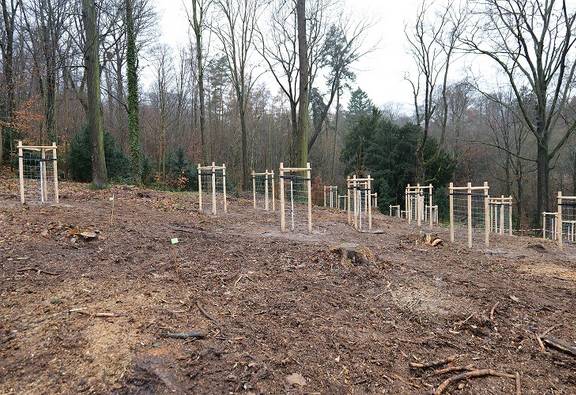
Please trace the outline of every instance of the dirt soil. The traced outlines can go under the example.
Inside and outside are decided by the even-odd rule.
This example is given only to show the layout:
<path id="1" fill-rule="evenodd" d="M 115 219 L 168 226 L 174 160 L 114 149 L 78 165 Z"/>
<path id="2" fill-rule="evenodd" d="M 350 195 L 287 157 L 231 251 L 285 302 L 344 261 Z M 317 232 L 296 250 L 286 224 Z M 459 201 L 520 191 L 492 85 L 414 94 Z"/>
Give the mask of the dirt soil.
<path id="1" fill-rule="evenodd" d="M 373 227 L 382 233 L 359 233 L 346 224 L 346 214 L 315 207 L 313 234 L 280 233 L 278 215 L 254 211 L 249 200 L 233 198 L 229 201 L 230 214 L 213 216 L 198 213 L 196 195 L 189 193 L 168 193 L 122 186 L 96 192 L 81 184 L 62 183 L 61 204 L 47 206 L 20 206 L 14 179 L 0 179 L 0 394 L 90 393 L 142 394 L 185 393 L 367 393 L 418 394 L 430 392 L 459 371 L 437 371 L 452 366 L 494 370 L 511 376 L 476 377 L 450 384 L 444 394 L 514 394 L 518 372 L 522 394 L 576 394 L 576 357 L 539 344 L 538 336 L 544 334 L 576 346 L 576 254 L 572 246 L 560 251 L 554 244 L 533 238 L 496 237 L 489 248 L 478 245 L 469 251 L 463 243 L 444 243 L 436 247 L 426 244 L 417 228 L 395 218 L 376 214 Z M 372 253 L 373 260 L 365 265 L 342 258 L 332 247 L 351 242 Z M 454 356 L 454 361 L 431 368 L 410 367 L 410 363 L 428 363 Z M 169 338 L 168 334 L 198 332 L 201 338 Z M 434 232 L 446 241 L 447 230 L 438 227 Z M 111 196 L 115 196 L 113 216 Z"/>

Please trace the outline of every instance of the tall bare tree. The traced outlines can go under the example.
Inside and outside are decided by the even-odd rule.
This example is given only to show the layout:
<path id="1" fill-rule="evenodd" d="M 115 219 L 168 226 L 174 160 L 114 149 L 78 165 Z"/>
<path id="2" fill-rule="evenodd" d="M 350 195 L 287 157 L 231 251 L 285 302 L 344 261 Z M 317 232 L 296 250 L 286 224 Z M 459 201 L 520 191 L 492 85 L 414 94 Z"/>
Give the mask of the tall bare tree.
<path id="1" fill-rule="evenodd" d="M 298 126 L 297 133 L 294 144 L 295 161 L 295 165 L 301 167 L 305 167 L 308 160 L 308 141 L 310 133 L 309 96 L 310 85 L 307 31 L 306 20 L 306 0 L 297 0 L 296 7 L 299 69 L 299 99 Z"/>
<path id="2" fill-rule="evenodd" d="M 447 116 L 446 90 L 451 66 L 453 62 L 455 49 L 464 25 L 464 17 L 462 12 L 456 8 L 455 3 L 451 1 L 439 11 L 435 11 L 434 4 L 423 0 L 420 5 L 414 25 L 406 28 L 405 33 L 410 46 L 410 51 L 416 67 L 417 73 L 414 78 L 406 77 L 411 86 L 414 100 L 415 117 L 417 124 L 421 125 L 423 133 L 417 145 L 416 160 L 416 177 L 419 182 L 426 182 L 424 155 L 424 149 L 430 134 L 432 120 L 437 110 L 436 96 L 439 88 L 442 93 L 444 104 L 444 111 L 442 115 L 441 143 L 444 142 L 446 130 Z"/>
<path id="3" fill-rule="evenodd" d="M 256 28 L 257 14 L 261 0 L 215 0 L 215 5 L 222 21 L 218 24 L 213 26 L 213 30 L 220 41 L 222 50 L 226 57 L 229 72 L 237 103 L 240 121 L 241 135 L 241 146 L 242 188 L 246 189 L 249 185 L 250 166 L 248 162 L 247 111 L 250 92 L 256 79 L 253 73 L 254 69 L 250 63 L 250 56 L 253 46 Z"/>
<path id="4" fill-rule="evenodd" d="M 15 23 L 21 4 L 21 0 L 1 0 L 2 16 L 0 47 L 2 54 L 3 71 L 5 87 L 5 96 L 2 108 L 2 131 L 0 134 L 0 166 L 2 163 L 3 157 L 8 155 L 12 151 L 13 135 L 12 137 L 15 106 L 14 93 L 15 95 L 14 76 L 14 38 L 16 27 Z M 3 134 L 8 139 L 6 148 L 3 138 Z"/>
<path id="5" fill-rule="evenodd" d="M 484 55 L 493 60 L 507 79 L 515 96 L 522 118 L 537 141 L 537 212 L 534 217 L 535 221 L 539 221 L 541 212 L 548 210 L 549 204 L 550 163 L 559 153 L 576 129 L 576 118 L 569 110 L 567 105 L 572 94 L 575 79 L 576 61 L 574 28 L 576 20 L 576 11 L 569 10 L 565 0 L 484 0 L 477 3 L 475 11 L 476 21 L 462 41 L 470 52 Z M 559 120 L 568 120 L 568 127 L 560 127 Z M 529 95 L 523 94 L 523 87 L 528 87 Z"/>
<path id="6" fill-rule="evenodd" d="M 93 0 L 82 0 L 82 15 L 85 37 L 85 45 L 84 54 L 87 85 L 87 124 L 91 138 L 92 152 L 92 182 L 95 187 L 102 188 L 107 184 L 107 172 L 104 147 L 104 135 L 102 122 L 100 82 L 100 61 L 99 57 L 100 43 L 100 34 L 98 28 L 96 5 Z"/>
<path id="7" fill-rule="evenodd" d="M 195 41 L 196 71 L 195 76 L 197 83 L 199 102 L 199 111 L 200 115 L 199 120 L 202 158 L 203 162 L 208 162 L 208 153 L 206 139 L 205 92 L 204 85 L 205 58 L 204 53 L 207 49 L 204 37 L 207 27 L 207 17 L 213 0 L 191 0 L 191 12 L 186 8 L 188 20 L 193 32 Z"/>

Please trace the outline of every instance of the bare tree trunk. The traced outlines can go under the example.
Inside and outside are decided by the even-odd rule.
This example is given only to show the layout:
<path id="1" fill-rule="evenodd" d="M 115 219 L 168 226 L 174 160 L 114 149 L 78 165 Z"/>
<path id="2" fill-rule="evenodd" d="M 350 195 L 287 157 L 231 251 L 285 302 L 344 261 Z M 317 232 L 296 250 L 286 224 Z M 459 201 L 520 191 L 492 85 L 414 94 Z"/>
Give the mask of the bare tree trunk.
<path id="1" fill-rule="evenodd" d="M 126 59 L 127 63 L 128 102 L 128 119 L 130 159 L 132 178 L 137 183 L 142 183 L 142 175 L 140 145 L 139 106 L 138 88 L 137 61 L 136 36 L 134 24 L 133 5 L 133 0 L 125 0 L 125 17 L 127 41 L 127 55 Z"/>
<path id="2" fill-rule="evenodd" d="M 309 103 L 309 88 L 308 49 L 306 29 L 306 0 L 297 0 L 296 6 L 297 20 L 298 47 L 299 65 L 300 74 L 299 77 L 299 103 L 298 132 L 294 143 L 295 149 L 295 165 L 301 167 L 306 167 L 308 160 L 308 141 L 310 130 Z"/>
<path id="3" fill-rule="evenodd" d="M 548 146 L 547 141 L 543 140 L 538 142 L 537 153 L 537 212 L 533 220 L 537 223 L 539 220 L 542 212 L 549 211 L 549 159 Z"/>
<path id="4" fill-rule="evenodd" d="M 338 130 L 339 125 L 340 105 L 340 99 L 341 91 L 339 88 L 337 92 L 336 105 L 335 124 L 334 133 L 334 137 L 332 154 L 331 175 L 331 179 L 334 184 L 335 182 L 335 174 L 336 154 L 337 150 Z"/>
<path id="5" fill-rule="evenodd" d="M 92 181 L 94 186 L 98 188 L 103 188 L 107 182 L 107 171 L 105 159 L 104 142 L 104 135 L 102 125 L 102 121 L 100 89 L 99 37 L 99 33 L 97 29 L 97 16 L 95 3 L 91 0 L 82 0 L 82 12 L 85 34 L 85 47 L 84 51 L 85 65 L 87 77 L 87 96 L 88 106 L 87 117 L 89 133 L 91 137 L 92 149 Z"/>

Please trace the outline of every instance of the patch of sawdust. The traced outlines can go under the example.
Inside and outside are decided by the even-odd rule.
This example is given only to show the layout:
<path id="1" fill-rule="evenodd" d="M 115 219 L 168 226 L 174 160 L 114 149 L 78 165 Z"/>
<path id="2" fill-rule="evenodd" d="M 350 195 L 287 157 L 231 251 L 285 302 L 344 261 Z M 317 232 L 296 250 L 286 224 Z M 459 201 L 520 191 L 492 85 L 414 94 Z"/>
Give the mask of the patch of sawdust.
<path id="1" fill-rule="evenodd" d="M 563 279 L 564 280 L 572 281 L 576 282 L 576 270 L 564 267 L 551 263 L 544 263 L 536 265 L 529 265 L 525 264 L 520 266 L 519 269 L 520 271 L 531 274 L 537 276 L 544 276 Z"/>
<path id="2" fill-rule="evenodd" d="M 446 316 L 460 315 L 469 311 L 472 303 L 469 299 L 454 296 L 449 294 L 447 290 L 428 285 L 421 285 L 417 287 L 405 287 L 397 289 L 391 292 L 394 303 L 403 310 L 411 314 L 421 315 Z"/>
<path id="3" fill-rule="evenodd" d="M 95 319 L 92 325 L 88 327 L 84 330 L 84 337 L 87 341 L 85 353 L 90 366 L 82 368 L 92 372 L 90 381 L 101 384 L 112 384 L 121 380 L 131 364 L 131 354 L 130 349 L 133 342 L 134 336 L 130 333 L 121 325 L 110 321 Z"/>

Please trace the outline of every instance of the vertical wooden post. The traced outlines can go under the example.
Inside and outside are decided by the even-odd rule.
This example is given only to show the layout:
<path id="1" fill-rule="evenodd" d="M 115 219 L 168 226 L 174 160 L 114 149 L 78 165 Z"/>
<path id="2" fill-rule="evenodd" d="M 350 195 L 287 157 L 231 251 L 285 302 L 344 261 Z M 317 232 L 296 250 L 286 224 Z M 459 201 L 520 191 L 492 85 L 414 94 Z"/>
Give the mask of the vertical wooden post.
<path id="1" fill-rule="evenodd" d="M 272 211 L 275 212 L 275 181 L 274 172 L 272 169 L 271 174 L 271 189 L 272 207 Z"/>
<path id="2" fill-rule="evenodd" d="M 372 228 L 372 184 L 370 174 L 368 174 L 367 181 L 367 189 L 368 189 L 366 198 L 367 202 L 368 218 L 368 229 L 371 230 Z"/>
<path id="3" fill-rule="evenodd" d="M 284 167 L 283 162 L 280 163 L 279 171 L 279 175 L 280 197 L 280 213 L 281 231 L 285 233 L 285 208 L 284 185 Z"/>
<path id="4" fill-rule="evenodd" d="M 269 187 L 268 182 L 269 176 L 268 171 L 266 168 L 265 175 L 265 211 L 269 211 Z"/>
<path id="5" fill-rule="evenodd" d="M 347 207 L 347 217 L 348 223 L 350 226 L 351 222 L 351 194 L 350 190 L 351 186 L 351 181 L 349 175 L 347 178 L 347 203 L 346 201 Z"/>
<path id="6" fill-rule="evenodd" d="M 46 154 L 44 149 L 42 147 L 41 151 L 40 168 L 40 180 L 41 202 L 45 203 L 47 199 L 47 195 L 46 174 Z"/>
<path id="7" fill-rule="evenodd" d="M 449 209 L 450 231 L 450 241 L 454 243 L 454 198 L 453 194 L 454 192 L 453 188 L 453 184 L 454 183 L 450 182 L 449 187 Z"/>
<path id="8" fill-rule="evenodd" d="M 546 213 L 544 212 L 542 213 L 543 227 L 542 237 L 545 241 L 546 239 Z"/>
<path id="9" fill-rule="evenodd" d="M 311 180 L 311 166 L 309 162 L 307 164 L 307 176 L 308 198 L 308 229 L 309 233 L 312 233 L 312 201 Z"/>
<path id="10" fill-rule="evenodd" d="M 256 211 L 257 207 L 256 188 L 256 179 L 255 172 L 253 169 L 252 174 L 252 178 L 253 196 L 253 207 Z"/>
<path id="11" fill-rule="evenodd" d="M 500 215 L 500 226 L 499 231 L 500 235 L 504 235 L 505 223 L 504 196 L 505 195 L 501 195 Z"/>
<path id="12" fill-rule="evenodd" d="M 354 218 L 353 220 L 354 228 L 358 229 L 358 196 L 357 194 L 358 190 L 357 186 L 356 175 L 353 175 L 352 183 L 354 200 L 354 205 L 353 203 L 354 209 Z"/>
<path id="13" fill-rule="evenodd" d="M 18 151 L 19 171 L 19 175 L 20 195 L 20 199 L 22 204 L 26 203 L 25 202 L 24 178 L 24 157 L 22 141 L 18 141 Z"/>
<path id="14" fill-rule="evenodd" d="M 327 186 L 325 184 L 323 187 L 323 207 L 326 207 L 326 190 Z"/>
<path id="15" fill-rule="evenodd" d="M 484 182 L 484 225 L 485 241 L 485 245 L 489 247 L 489 238 L 490 232 L 488 224 L 490 220 L 489 205 L 489 198 L 490 200 L 489 191 L 489 187 L 488 182 Z M 502 213 L 502 222 L 504 222 L 503 218 L 503 210 Z"/>
<path id="16" fill-rule="evenodd" d="M 511 195 L 509 198 L 510 202 L 509 207 L 509 236 L 512 236 L 513 234 L 513 199 Z"/>
<path id="17" fill-rule="evenodd" d="M 406 209 L 407 213 L 408 224 L 411 224 L 412 216 L 412 203 L 410 185 L 409 183 L 406 189 L 406 195 L 405 193 L 406 199 Z"/>
<path id="18" fill-rule="evenodd" d="M 212 162 L 211 171 L 211 175 L 212 195 L 212 214 L 215 215 L 216 213 L 216 177 L 215 162 Z"/>
<path id="19" fill-rule="evenodd" d="M 563 249 L 563 235 L 562 237 L 563 229 L 562 207 L 563 201 L 562 192 L 560 191 L 558 192 L 557 203 L 558 207 L 557 211 L 556 230 L 557 238 L 560 249 Z"/>
<path id="20" fill-rule="evenodd" d="M 59 203 L 59 186 L 58 175 L 57 154 L 57 147 L 56 142 L 52 142 L 52 154 L 53 166 L 54 188 L 54 195 L 55 203 Z"/>
<path id="21" fill-rule="evenodd" d="M 467 184 L 467 232 L 468 248 L 472 248 L 473 237 L 473 233 L 472 222 L 473 221 L 472 214 L 472 193 L 471 184 L 469 181 Z"/>
<path id="22" fill-rule="evenodd" d="M 223 201 L 224 213 L 227 213 L 227 195 L 226 176 L 226 167 L 224 163 L 222 166 L 222 174 L 223 194 Z"/>
<path id="23" fill-rule="evenodd" d="M 417 226 L 420 227 L 421 225 L 422 220 L 421 215 L 421 204 L 422 206 L 421 198 L 422 190 L 419 183 L 418 183 L 416 189 L 417 187 L 416 194 L 416 210 L 415 210 L 417 218 Z"/>
<path id="24" fill-rule="evenodd" d="M 433 186 L 430 182 L 429 187 L 429 212 L 430 220 L 429 218 L 430 226 L 432 228 L 434 223 L 433 218 Z"/>
<path id="25" fill-rule="evenodd" d="M 197 168 L 198 178 L 198 185 L 199 197 L 198 195 L 199 203 L 199 211 L 202 212 L 202 175 L 201 164 L 198 164 Z"/>

